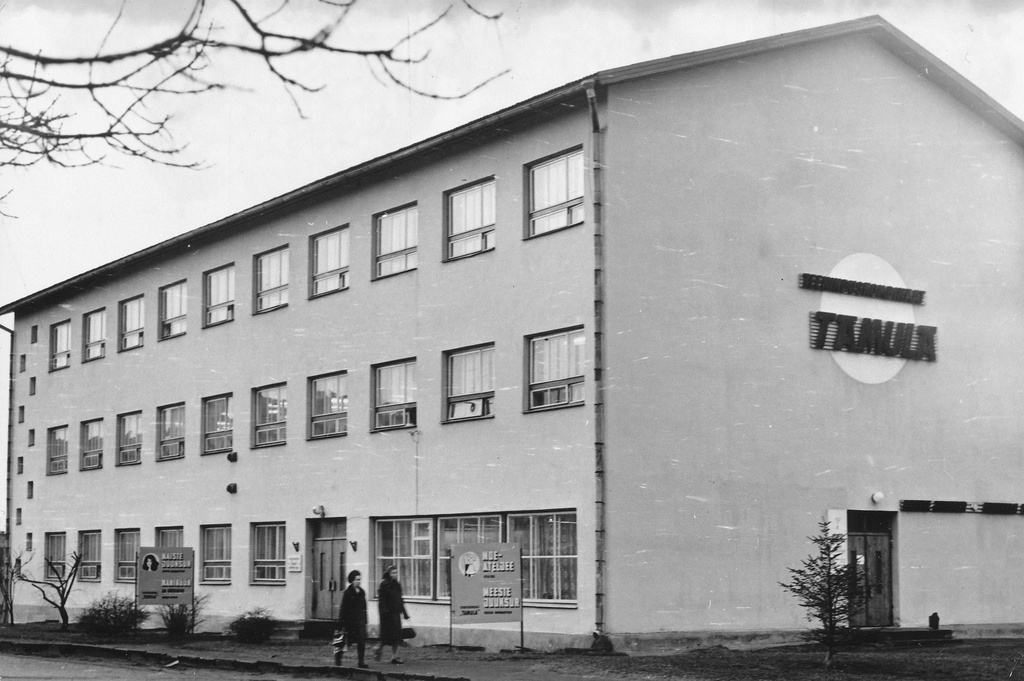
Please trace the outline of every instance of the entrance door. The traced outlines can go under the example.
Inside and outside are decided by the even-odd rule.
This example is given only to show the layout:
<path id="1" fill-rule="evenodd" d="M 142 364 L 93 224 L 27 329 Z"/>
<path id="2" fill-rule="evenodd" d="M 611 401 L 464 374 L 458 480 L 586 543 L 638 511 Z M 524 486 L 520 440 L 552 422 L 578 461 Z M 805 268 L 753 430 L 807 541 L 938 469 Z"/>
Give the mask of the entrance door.
<path id="1" fill-rule="evenodd" d="M 345 540 L 337 538 L 313 539 L 313 559 L 312 563 L 313 573 L 312 619 L 337 619 L 338 609 L 345 586 L 343 579 L 345 572 Z"/>
<path id="2" fill-rule="evenodd" d="M 863 608 L 851 618 L 851 627 L 870 627 L 891 626 L 893 621 L 892 528 L 892 514 L 883 512 L 865 512 L 849 511 L 848 516 L 848 548 L 850 564 L 854 566 L 861 577 L 859 591 L 856 595 L 861 601 Z"/>

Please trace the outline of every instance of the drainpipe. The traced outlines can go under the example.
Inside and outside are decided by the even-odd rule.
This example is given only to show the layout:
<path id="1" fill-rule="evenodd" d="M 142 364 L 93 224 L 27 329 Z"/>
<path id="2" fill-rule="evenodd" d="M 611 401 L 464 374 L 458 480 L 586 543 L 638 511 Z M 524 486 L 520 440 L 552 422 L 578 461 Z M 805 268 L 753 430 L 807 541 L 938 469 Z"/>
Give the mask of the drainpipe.
<path id="1" fill-rule="evenodd" d="M 595 626 L 593 648 L 610 649 L 611 644 L 605 633 L 606 536 L 605 529 L 605 496 L 606 490 L 605 467 L 604 352 L 604 298 L 605 278 L 604 267 L 603 206 L 603 143 L 602 130 L 598 113 L 597 91 L 598 83 L 595 79 L 584 81 L 591 124 L 591 154 L 592 218 L 594 234 L 594 366 L 595 400 L 594 409 L 595 443 Z"/>
<path id="2" fill-rule="evenodd" d="M 12 496 L 12 470 L 14 449 L 13 445 L 14 423 L 14 386 L 15 364 L 15 330 L 0 324 L 0 330 L 8 332 L 10 340 L 10 349 L 8 383 L 8 400 L 7 457 L 6 484 L 6 506 L 5 529 L 8 546 L 7 550 L 0 558 L 3 562 L 2 568 L 4 576 L 10 574 L 12 538 L 11 530 Z M 13 593 L 7 595 L 11 598 L 11 602 L 5 604 L 0 619 L 3 623 L 13 624 Z"/>

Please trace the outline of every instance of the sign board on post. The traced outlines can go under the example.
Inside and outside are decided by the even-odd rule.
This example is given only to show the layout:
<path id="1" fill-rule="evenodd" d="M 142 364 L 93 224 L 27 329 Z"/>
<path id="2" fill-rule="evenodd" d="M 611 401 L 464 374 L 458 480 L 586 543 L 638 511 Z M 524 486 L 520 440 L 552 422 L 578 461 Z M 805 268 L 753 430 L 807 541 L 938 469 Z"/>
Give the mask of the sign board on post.
<path id="1" fill-rule="evenodd" d="M 454 544 L 451 549 L 451 579 L 452 623 L 457 624 L 495 622 L 522 622 L 522 590 L 521 581 L 522 569 L 520 548 L 517 544 L 497 543 Z"/>
<path id="2" fill-rule="evenodd" d="M 194 549 L 187 547 L 144 547 L 139 549 L 136 575 L 137 605 L 193 605 L 194 574 Z"/>

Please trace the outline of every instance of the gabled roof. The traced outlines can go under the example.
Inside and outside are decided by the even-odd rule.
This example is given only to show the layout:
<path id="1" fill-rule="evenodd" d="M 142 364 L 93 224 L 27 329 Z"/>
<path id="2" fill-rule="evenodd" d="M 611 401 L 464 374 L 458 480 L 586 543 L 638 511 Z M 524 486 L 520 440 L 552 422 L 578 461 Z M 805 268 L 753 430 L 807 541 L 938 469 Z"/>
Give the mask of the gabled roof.
<path id="1" fill-rule="evenodd" d="M 640 63 L 595 73 L 430 138 L 344 170 L 237 213 L 137 252 L 0 307 L 0 314 L 36 307 L 55 297 L 73 295 L 94 285 L 101 279 L 115 276 L 123 270 L 167 254 L 196 241 L 217 238 L 234 230 L 243 229 L 247 222 L 282 210 L 320 194 L 346 185 L 404 161 L 422 157 L 485 131 L 583 95 L 589 87 L 615 84 L 823 41 L 854 36 L 869 37 L 961 102 L 995 128 L 1024 147 L 1024 123 L 976 86 L 879 16 L 863 18 Z"/>

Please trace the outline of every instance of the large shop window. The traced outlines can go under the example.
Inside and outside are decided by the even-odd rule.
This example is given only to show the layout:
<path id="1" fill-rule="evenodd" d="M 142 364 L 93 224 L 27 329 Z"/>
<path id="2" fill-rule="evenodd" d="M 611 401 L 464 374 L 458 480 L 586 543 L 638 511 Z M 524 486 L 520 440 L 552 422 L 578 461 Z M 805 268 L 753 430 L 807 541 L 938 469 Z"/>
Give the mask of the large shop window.
<path id="1" fill-rule="evenodd" d="M 404 595 L 416 597 L 431 597 L 431 569 L 433 542 L 433 524 L 431 520 L 412 520 L 400 520 L 378 521 L 376 525 L 376 535 L 377 557 L 376 566 L 378 575 L 383 575 L 383 569 L 389 565 L 395 565 L 398 569 L 398 579 L 402 583 Z"/>
<path id="2" fill-rule="evenodd" d="M 252 569 L 254 583 L 284 583 L 286 567 L 285 548 L 285 523 L 274 523 L 272 524 L 253 524 L 252 546 L 253 564 Z"/>
<path id="3" fill-rule="evenodd" d="M 231 526 L 226 526 L 206 526 L 201 528 L 201 551 L 202 571 L 201 578 L 202 582 L 229 583 L 231 579 Z"/>
<path id="4" fill-rule="evenodd" d="M 539 604 L 575 605 L 577 597 L 577 538 L 576 515 L 573 511 L 536 513 L 494 513 L 481 515 L 441 516 L 378 520 L 374 522 L 376 579 L 380 578 L 387 565 L 397 565 L 406 597 L 445 599 L 450 598 L 450 549 L 456 543 L 518 543 L 522 547 L 524 586 L 524 598 Z"/>
<path id="5" fill-rule="evenodd" d="M 549 601 L 575 601 L 577 597 L 577 530 L 575 513 L 554 513 L 548 514 L 510 515 L 509 541 L 522 547 L 523 567 L 524 598 Z"/>

